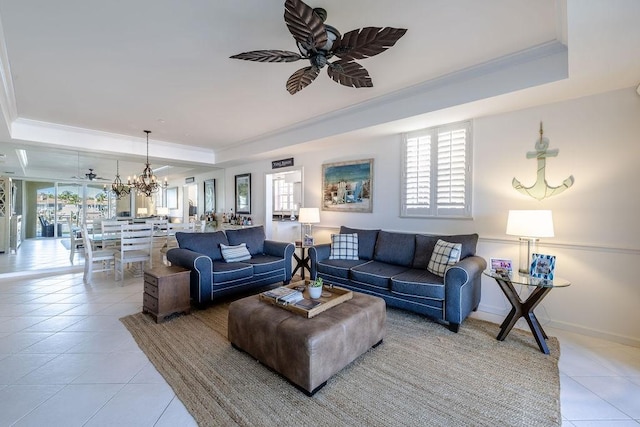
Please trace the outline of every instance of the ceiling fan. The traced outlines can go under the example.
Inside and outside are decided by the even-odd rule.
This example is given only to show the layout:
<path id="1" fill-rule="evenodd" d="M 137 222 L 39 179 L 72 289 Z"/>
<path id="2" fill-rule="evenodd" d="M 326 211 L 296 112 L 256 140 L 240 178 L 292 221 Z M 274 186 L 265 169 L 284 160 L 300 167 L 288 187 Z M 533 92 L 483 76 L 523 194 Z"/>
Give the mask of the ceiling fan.
<path id="1" fill-rule="evenodd" d="M 300 53 L 281 50 L 261 50 L 246 52 L 231 56 L 230 58 L 262 62 L 291 62 L 303 59 L 309 60 L 310 66 L 298 70 L 287 80 L 286 89 L 293 95 L 312 83 L 323 67 L 327 65 L 327 73 L 336 82 L 345 86 L 357 88 L 374 86 L 367 70 L 354 60 L 375 56 L 391 47 L 406 33 L 406 29 L 387 27 L 368 27 L 350 31 L 342 36 L 337 29 L 324 23 L 327 16 L 326 10 L 321 8 L 312 8 L 300 0 L 286 0 L 284 18 L 286 25 L 296 41 Z M 328 61 L 335 56 L 340 58 L 332 63 Z"/>
<path id="2" fill-rule="evenodd" d="M 73 179 L 80 180 L 96 181 L 99 180 L 108 180 L 107 178 L 101 177 L 94 173 L 94 169 L 90 168 L 89 167 L 89 172 L 84 174 L 84 177 L 78 176 L 80 175 L 72 176 Z"/>

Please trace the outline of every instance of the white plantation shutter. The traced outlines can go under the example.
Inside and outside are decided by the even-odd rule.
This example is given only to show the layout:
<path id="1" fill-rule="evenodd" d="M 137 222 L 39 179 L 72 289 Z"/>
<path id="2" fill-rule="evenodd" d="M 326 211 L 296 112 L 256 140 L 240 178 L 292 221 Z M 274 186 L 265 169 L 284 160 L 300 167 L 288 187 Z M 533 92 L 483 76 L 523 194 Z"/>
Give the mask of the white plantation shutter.
<path id="1" fill-rule="evenodd" d="M 403 183 L 401 216 L 432 217 L 471 217 L 470 189 L 471 139 L 471 127 L 469 121 L 441 127 L 431 128 L 404 135 L 403 142 Z"/>

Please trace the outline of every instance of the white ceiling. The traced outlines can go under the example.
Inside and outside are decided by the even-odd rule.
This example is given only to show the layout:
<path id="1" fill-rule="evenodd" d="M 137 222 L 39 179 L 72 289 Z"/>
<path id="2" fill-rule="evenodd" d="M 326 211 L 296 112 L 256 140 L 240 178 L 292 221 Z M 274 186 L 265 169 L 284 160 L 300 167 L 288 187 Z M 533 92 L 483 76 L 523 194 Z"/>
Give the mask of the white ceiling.
<path id="1" fill-rule="evenodd" d="M 259 49 L 295 50 L 295 44 L 283 21 L 283 0 L 139 0 L 132 2 L 85 0 L 0 0 L 2 84 L 0 100 L 4 117 L 0 126 L 0 153 L 6 154 L 0 173 L 13 172 L 14 176 L 65 178 L 91 167 L 101 176 L 113 177 L 116 159 L 121 159 L 121 176 L 139 172 L 146 149 L 142 129 L 152 129 L 150 149 L 152 166 L 171 165 L 168 174 L 186 175 L 255 158 L 295 152 L 299 144 L 349 132 L 395 132 L 425 125 L 432 115 L 446 121 L 448 117 L 484 115 L 634 85 L 640 80 L 640 31 L 635 19 L 640 13 L 638 0 L 404 0 L 307 1 L 313 7 L 324 7 L 328 13 L 327 22 L 343 32 L 366 26 L 391 26 L 409 29 L 393 48 L 377 56 L 359 61 L 370 72 L 374 88 L 353 89 L 337 85 L 324 72 L 308 87 L 292 97 L 285 89 L 285 81 L 306 63 L 259 63 L 228 59 L 232 54 Z M 16 162 L 15 147 L 27 148 L 29 165 L 24 171 Z"/>

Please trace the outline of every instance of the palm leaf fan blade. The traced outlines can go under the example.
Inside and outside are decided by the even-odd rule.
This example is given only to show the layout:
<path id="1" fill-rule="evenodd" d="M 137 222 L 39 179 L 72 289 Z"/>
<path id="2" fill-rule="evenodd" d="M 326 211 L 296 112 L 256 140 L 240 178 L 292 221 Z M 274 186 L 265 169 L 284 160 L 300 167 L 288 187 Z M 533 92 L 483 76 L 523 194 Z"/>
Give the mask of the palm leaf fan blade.
<path id="1" fill-rule="evenodd" d="M 366 27 L 361 29 L 351 31 L 343 35 L 334 47 L 334 54 L 342 59 L 364 59 L 378 54 L 392 47 L 408 30 L 389 27 Z"/>
<path id="2" fill-rule="evenodd" d="M 360 88 L 361 87 L 373 87 L 372 79 L 370 77 L 366 69 L 356 62 L 339 60 L 331 64 L 327 70 L 328 75 L 336 82 L 348 87 Z"/>
<path id="3" fill-rule="evenodd" d="M 300 0 L 286 0 L 285 5 L 285 12 L 284 17 L 286 25 L 296 41 L 309 48 L 318 48 L 324 46 L 327 41 L 327 36 L 325 27 L 322 20 L 313 10 L 313 9 Z"/>
<path id="4" fill-rule="evenodd" d="M 231 56 L 232 59 L 239 59 L 260 62 L 293 62 L 302 59 L 299 53 L 281 50 L 258 50 L 254 51 L 246 52 Z"/>
<path id="5" fill-rule="evenodd" d="M 313 82 L 319 73 L 319 69 L 315 67 L 306 67 L 296 71 L 295 73 L 291 75 L 286 84 L 286 87 L 291 96 L 304 88 Z"/>

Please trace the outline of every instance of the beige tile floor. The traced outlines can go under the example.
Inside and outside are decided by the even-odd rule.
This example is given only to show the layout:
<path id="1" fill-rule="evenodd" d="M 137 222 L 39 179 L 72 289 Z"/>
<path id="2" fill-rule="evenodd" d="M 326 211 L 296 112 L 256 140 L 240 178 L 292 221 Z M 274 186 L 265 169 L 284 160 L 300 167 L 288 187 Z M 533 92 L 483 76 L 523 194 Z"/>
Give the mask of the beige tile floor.
<path id="1" fill-rule="evenodd" d="M 95 284 L 88 286 L 82 285 L 82 272 L 64 271 L 70 266 L 67 252 L 58 240 L 27 240 L 17 253 L 0 255 L 0 426 L 73 426 L 77 425 L 176 426 L 196 425 L 194 421 L 172 390 L 137 346 L 130 335 L 118 320 L 122 316 L 140 311 L 142 303 L 142 279 L 129 277 L 120 285 L 113 282 L 113 276 L 97 272 Z M 640 422 L 640 349 L 547 327 L 548 333 L 561 339 L 561 405 L 563 426 L 638 426 Z M 49 269 L 47 275 L 15 277 L 17 271 L 24 273 L 42 267 Z"/>

